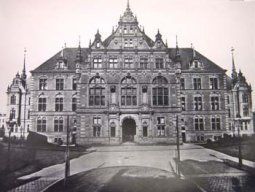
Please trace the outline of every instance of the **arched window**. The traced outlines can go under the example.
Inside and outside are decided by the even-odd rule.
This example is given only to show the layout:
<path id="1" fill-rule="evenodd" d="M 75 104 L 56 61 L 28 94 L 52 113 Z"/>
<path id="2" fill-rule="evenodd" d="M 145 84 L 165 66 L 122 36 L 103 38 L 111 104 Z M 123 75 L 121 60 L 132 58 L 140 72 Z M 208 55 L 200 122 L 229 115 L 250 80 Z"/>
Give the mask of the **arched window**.
<path id="1" fill-rule="evenodd" d="M 168 82 L 166 78 L 161 76 L 156 76 L 158 77 L 155 77 L 152 83 L 153 83 L 153 105 L 158 106 L 167 106 L 169 103 L 169 93 L 167 85 Z"/>
<path id="2" fill-rule="evenodd" d="M 89 105 L 92 106 L 104 106 L 105 104 L 105 83 L 104 79 L 98 76 L 94 76 L 90 81 L 89 96 Z"/>
<path id="3" fill-rule="evenodd" d="M 60 111 L 58 112 L 63 111 L 63 98 L 61 94 L 58 94 L 55 99 L 55 111 Z"/>
<path id="4" fill-rule="evenodd" d="M 110 125 L 111 131 L 111 137 L 115 137 L 116 135 L 116 125 L 113 121 Z"/>
<path id="5" fill-rule="evenodd" d="M 64 125 L 63 124 L 63 118 L 61 117 L 57 118 L 59 117 L 55 117 L 54 122 L 54 132 L 63 132 Z"/>
<path id="6" fill-rule="evenodd" d="M 12 119 L 10 120 L 15 119 L 16 113 L 15 109 L 13 107 L 10 112 L 10 119 Z"/>
<path id="7" fill-rule="evenodd" d="M 15 105 L 16 103 L 16 97 L 17 96 L 13 95 L 11 97 L 10 103 L 11 105 Z"/>
<path id="8" fill-rule="evenodd" d="M 123 78 L 121 82 L 122 85 L 121 90 L 121 105 L 126 106 L 133 106 L 137 105 L 137 94 L 136 81 L 133 77 L 129 76 L 127 76 Z"/>
<path id="9" fill-rule="evenodd" d="M 46 118 L 44 117 L 40 118 L 42 117 L 38 117 L 37 120 L 37 131 L 40 132 L 46 132 Z"/>

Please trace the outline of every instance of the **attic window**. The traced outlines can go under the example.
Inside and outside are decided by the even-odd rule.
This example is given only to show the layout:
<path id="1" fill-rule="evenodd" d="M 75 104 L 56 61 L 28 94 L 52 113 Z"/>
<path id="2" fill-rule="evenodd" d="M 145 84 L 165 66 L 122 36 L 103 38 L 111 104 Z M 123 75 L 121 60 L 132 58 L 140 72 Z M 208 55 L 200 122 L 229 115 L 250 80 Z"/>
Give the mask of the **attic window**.
<path id="1" fill-rule="evenodd" d="M 124 28 L 124 34 L 128 33 L 127 32 L 127 28 L 125 26 Z"/>
<path id="2" fill-rule="evenodd" d="M 67 67 L 66 63 L 62 60 L 59 60 L 56 66 L 57 69 L 66 69 Z"/>
<path id="3" fill-rule="evenodd" d="M 203 67 L 203 65 L 199 60 L 195 59 L 192 61 L 191 60 L 190 68 L 198 69 Z"/>
<path id="4" fill-rule="evenodd" d="M 98 41 L 96 44 L 96 48 L 99 48 L 100 47 L 100 43 Z"/>

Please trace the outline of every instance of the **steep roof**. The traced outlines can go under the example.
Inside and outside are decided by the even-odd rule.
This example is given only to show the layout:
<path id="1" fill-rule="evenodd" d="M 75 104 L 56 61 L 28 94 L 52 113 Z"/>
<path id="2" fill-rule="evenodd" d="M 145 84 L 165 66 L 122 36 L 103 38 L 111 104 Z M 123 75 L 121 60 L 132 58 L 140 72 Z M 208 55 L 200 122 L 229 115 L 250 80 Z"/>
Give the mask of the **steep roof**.
<path id="1" fill-rule="evenodd" d="M 61 54 L 61 50 L 59 52 L 32 71 L 30 72 L 44 72 L 57 70 L 55 69 L 57 62 L 57 61 Z M 225 72 L 225 70 L 204 56 L 198 52 L 196 51 L 197 56 L 203 64 L 204 66 L 204 70 L 202 71 L 217 72 Z M 64 56 L 67 61 L 68 68 L 67 71 L 70 70 L 75 70 L 76 67 L 75 62 L 76 57 L 78 49 L 79 48 L 65 48 L 64 51 Z M 181 59 L 182 66 L 182 70 L 188 70 L 189 68 L 189 64 L 193 56 L 193 50 L 190 48 L 179 48 Z M 86 59 L 88 54 L 89 50 L 88 48 L 81 48 L 82 57 Z M 169 48 L 168 51 L 171 58 L 175 58 L 176 49 L 174 48 Z"/>
<path id="2" fill-rule="evenodd" d="M 54 71 L 54 70 L 58 71 L 55 69 L 59 56 L 60 58 L 61 52 L 60 50 L 58 53 L 57 53 L 49 59 L 43 63 L 38 67 L 30 72 L 33 72 L 31 73 L 37 72 Z M 76 57 L 78 50 L 78 48 L 64 48 L 63 53 L 64 51 L 64 58 L 67 59 L 67 65 L 68 69 L 66 70 L 75 70 L 76 66 L 75 63 Z M 88 53 L 88 48 L 81 48 L 81 53 L 84 59 L 86 57 Z"/>
<path id="3" fill-rule="evenodd" d="M 204 67 L 204 71 L 217 72 L 223 72 L 227 71 L 216 64 L 200 53 L 196 51 L 196 55 L 199 60 L 203 63 Z M 188 70 L 189 68 L 190 61 L 192 60 L 193 56 L 193 49 L 191 48 L 179 48 L 181 58 L 182 66 L 182 70 Z M 169 51 L 170 57 L 173 58 L 175 57 L 176 49 L 174 48 L 170 48 L 168 49 Z"/>

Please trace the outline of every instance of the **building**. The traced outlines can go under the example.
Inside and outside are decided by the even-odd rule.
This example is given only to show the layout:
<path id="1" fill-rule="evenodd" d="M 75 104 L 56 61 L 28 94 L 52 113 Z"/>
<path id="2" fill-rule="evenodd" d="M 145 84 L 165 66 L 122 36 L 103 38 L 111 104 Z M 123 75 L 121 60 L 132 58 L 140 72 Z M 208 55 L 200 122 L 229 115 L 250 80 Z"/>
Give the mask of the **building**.
<path id="1" fill-rule="evenodd" d="M 5 135 L 8 136 L 9 132 L 10 128 L 11 130 L 11 135 L 12 137 L 21 138 L 26 138 L 30 129 L 30 104 L 31 100 L 29 88 L 29 79 L 27 79 L 25 64 L 26 66 L 26 52 L 25 50 L 24 59 L 24 64 L 22 74 L 17 73 L 12 82 L 8 87 L 7 90 L 7 113 L 6 118 Z M 12 121 L 13 125 L 8 124 Z"/>
<path id="2" fill-rule="evenodd" d="M 98 30 L 93 41 L 87 48 L 81 48 L 80 42 L 77 48 L 64 48 L 59 52 L 31 72 L 30 94 L 31 100 L 30 112 L 31 120 L 30 124 L 31 130 L 47 136 L 50 142 L 57 142 L 66 138 L 66 132 L 68 125 L 71 129 L 72 140 L 79 144 L 97 143 L 110 144 L 117 144 L 127 141 L 133 141 L 139 143 L 176 143 L 176 127 L 180 128 L 180 136 L 184 142 L 203 142 L 209 140 L 217 140 L 225 134 L 236 134 L 237 122 L 243 122 L 244 129 L 239 126 L 241 133 L 249 135 L 253 133 L 251 113 L 251 88 L 241 73 L 236 73 L 233 59 L 233 73 L 231 78 L 226 75 L 226 70 L 215 64 L 193 48 L 179 48 L 177 40 L 175 47 L 171 48 L 162 40 L 162 36 L 158 30 L 154 40 L 145 34 L 144 30 L 139 27 L 137 19 L 132 12 L 128 4 L 124 13 L 119 20 L 118 25 L 104 41 Z"/>

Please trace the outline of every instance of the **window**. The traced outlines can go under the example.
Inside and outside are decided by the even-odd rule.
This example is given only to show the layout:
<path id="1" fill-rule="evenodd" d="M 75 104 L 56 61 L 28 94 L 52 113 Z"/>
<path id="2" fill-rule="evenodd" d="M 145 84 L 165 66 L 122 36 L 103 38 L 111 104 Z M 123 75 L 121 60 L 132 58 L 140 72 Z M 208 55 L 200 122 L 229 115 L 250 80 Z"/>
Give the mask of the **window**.
<path id="1" fill-rule="evenodd" d="M 102 68 L 102 59 L 100 58 L 94 58 L 93 61 L 93 68 L 98 69 L 98 68 Z"/>
<path id="2" fill-rule="evenodd" d="M 46 132 L 46 118 L 44 117 L 40 118 L 42 117 L 38 117 L 37 120 L 37 131 L 40 132 Z"/>
<path id="3" fill-rule="evenodd" d="M 147 126 L 143 126 L 143 137 L 147 137 L 148 135 L 148 127 Z"/>
<path id="4" fill-rule="evenodd" d="M 243 103 L 248 103 L 249 98 L 248 100 L 248 94 L 244 93 L 242 97 Z"/>
<path id="5" fill-rule="evenodd" d="M 30 119 L 30 110 L 28 110 L 27 119 Z"/>
<path id="6" fill-rule="evenodd" d="M 215 78 L 210 78 L 210 89 L 218 89 L 218 78 L 217 78 L 213 77 Z"/>
<path id="7" fill-rule="evenodd" d="M 125 58 L 124 61 L 124 68 L 129 69 L 130 69 L 134 68 L 133 59 L 134 58 Z"/>
<path id="8" fill-rule="evenodd" d="M 204 119 L 201 117 L 195 117 L 194 120 L 195 131 L 196 130 L 200 131 L 199 130 L 201 131 L 204 130 Z"/>
<path id="9" fill-rule="evenodd" d="M 64 88 L 64 79 L 56 79 L 56 90 L 63 90 Z"/>
<path id="10" fill-rule="evenodd" d="M 104 86 L 105 82 L 104 79 L 98 76 L 96 76 L 92 78 L 90 82 L 89 95 L 89 105 L 92 106 L 104 106 L 105 104 L 105 95 L 106 95 Z"/>
<path id="11" fill-rule="evenodd" d="M 148 58 L 143 57 L 145 58 L 140 58 L 140 68 L 143 69 L 148 69 Z"/>
<path id="12" fill-rule="evenodd" d="M 13 105 L 17 104 L 16 103 L 16 96 L 14 95 L 12 95 L 10 100 L 10 104 Z"/>
<path id="13" fill-rule="evenodd" d="M 93 136 L 96 137 L 100 137 L 100 135 L 101 127 L 99 126 L 94 126 L 93 129 Z"/>
<path id="14" fill-rule="evenodd" d="M 186 79 L 182 78 L 180 80 L 180 89 L 183 90 L 185 89 L 185 80 Z"/>
<path id="15" fill-rule="evenodd" d="M 101 117 L 93 117 L 93 124 L 96 125 L 101 125 L 102 121 L 101 123 Z"/>
<path id="16" fill-rule="evenodd" d="M 211 99 L 211 109 L 214 110 L 219 110 L 219 97 L 217 96 L 212 96 Z"/>
<path id="17" fill-rule="evenodd" d="M 227 104 L 230 104 L 230 96 L 228 94 L 227 99 Z"/>
<path id="18" fill-rule="evenodd" d="M 198 111 L 202 110 L 202 97 L 200 96 L 195 96 L 194 99 L 194 110 Z"/>
<path id="19" fill-rule="evenodd" d="M 31 103 L 31 98 L 29 96 L 28 105 L 32 104 Z"/>
<path id="20" fill-rule="evenodd" d="M 47 90 L 47 79 L 45 78 L 41 78 L 43 79 L 39 79 L 39 90 Z"/>
<path id="21" fill-rule="evenodd" d="M 77 90 L 77 79 L 75 78 L 73 78 L 72 87 L 73 90 Z"/>
<path id="22" fill-rule="evenodd" d="M 11 121 L 13 118 L 14 120 L 16 116 L 16 112 L 15 109 L 11 109 L 10 113 L 10 117 Z"/>
<path id="23" fill-rule="evenodd" d="M 63 122 L 63 118 L 62 117 L 58 118 L 56 117 L 54 120 L 54 132 L 63 132 L 64 127 Z"/>
<path id="24" fill-rule="evenodd" d="M 185 111 L 186 109 L 185 97 L 181 97 L 181 105 L 182 111 Z"/>
<path id="25" fill-rule="evenodd" d="M 164 67 L 164 63 L 163 58 L 156 58 L 155 61 L 155 65 L 156 69 L 163 69 Z"/>
<path id="26" fill-rule="evenodd" d="M 246 130 L 248 130 L 248 122 L 246 121 L 244 121 L 242 125 L 242 127 Z"/>
<path id="27" fill-rule="evenodd" d="M 244 105 L 243 108 L 243 116 L 245 117 L 249 116 L 249 109 L 247 105 Z"/>
<path id="28" fill-rule="evenodd" d="M 220 130 L 221 129 L 220 118 L 218 117 L 212 117 L 211 120 L 211 126 L 212 130 Z"/>
<path id="29" fill-rule="evenodd" d="M 55 111 L 59 112 L 63 111 L 63 97 L 59 96 L 58 95 L 55 99 Z"/>
<path id="30" fill-rule="evenodd" d="M 159 76 L 153 80 L 153 84 L 157 86 L 155 88 L 154 86 L 152 90 L 153 94 L 153 105 L 158 106 L 168 106 L 169 102 L 169 95 L 167 86 L 167 82 L 166 78 Z"/>
<path id="31" fill-rule="evenodd" d="M 111 129 L 111 137 L 115 137 L 116 135 L 116 127 L 115 123 L 111 123 L 110 127 Z"/>
<path id="32" fill-rule="evenodd" d="M 46 111 L 46 102 L 47 102 L 45 97 L 39 97 L 38 102 L 38 111 Z"/>
<path id="33" fill-rule="evenodd" d="M 231 111 L 232 110 L 228 109 L 228 116 L 230 119 L 231 115 Z"/>
<path id="34" fill-rule="evenodd" d="M 127 28 L 125 26 L 123 30 L 126 35 L 127 32 Z"/>
<path id="35" fill-rule="evenodd" d="M 157 135 L 160 136 L 165 136 L 165 117 L 157 117 L 157 131 L 158 129 Z"/>
<path id="36" fill-rule="evenodd" d="M 123 87 L 121 89 L 121 105 L 126 106 L 133 106 L 137 105 L 137 90 L 135 86 L 136 86 L 136 80 L 132 77 L 128 76 L 122 79 L 121 83 Z"/>
<path id="37" fill-rule="evenodd" d="M 109 68 L 118 68 L 118 59 L 116 58 L 110 58 L 109 61 Z"/>
<path id="38" fill-rule="evenodd" d="M 78 98 L 74 97 L 72 99 L 72 111 L 76 111 L 77 107 L 77 99 Z"/>
<path id="39" fill-rule="evenodd" d="M 197 90 L 201 89 L 201 78 L 194 78 L 193 81 L 193 86 L 195 90 Z"/>

